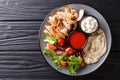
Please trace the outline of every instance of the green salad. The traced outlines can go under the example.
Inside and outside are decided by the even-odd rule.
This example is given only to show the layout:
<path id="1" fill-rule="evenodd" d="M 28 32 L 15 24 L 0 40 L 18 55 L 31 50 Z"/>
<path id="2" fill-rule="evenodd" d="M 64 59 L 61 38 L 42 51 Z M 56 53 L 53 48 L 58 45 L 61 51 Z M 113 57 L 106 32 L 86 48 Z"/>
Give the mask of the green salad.
<path id="1" fill-rule="evenodd" d="M 62 38 L 58 39 L 48 35 L 46 35 L 44 41 L 47 42 L 47 46 L 44 50 L 43 52 L 44 54 L 49 56 L 53 62 L 53 64 L 55 64 L 57 68 L 63 67 L 64 68 L 71 74 L 75 74 L 79 69 L 79 68 L 83 66 L 83 59 L 81 55 L 80 55 L 81 53 L 80 52 L 76 52 L 76 50 L 75 50 L 69 46 L 67 46 L 66 41 L 66 40 Z"/>

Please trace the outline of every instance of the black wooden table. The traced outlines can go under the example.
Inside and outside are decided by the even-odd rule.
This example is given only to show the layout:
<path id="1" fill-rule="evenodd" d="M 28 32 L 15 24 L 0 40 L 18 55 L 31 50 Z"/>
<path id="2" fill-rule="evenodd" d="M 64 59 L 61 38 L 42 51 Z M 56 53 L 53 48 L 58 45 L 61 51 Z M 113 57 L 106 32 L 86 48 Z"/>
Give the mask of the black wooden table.
<path id="1" fill-rule="evenodd" d="M 0 0 L 0 80 L 26 80 L 24 79 L 31 80 L 120 80 L 120 50 L 119 45 L 120 47 L 120 0 Z M 85 76 L 73 77 L 61 74 L 53 69 L 47 64 L 42 56 L 42 55 L 39 48 L 38 38 L 38 34 L 40 26 L 43 20 L 48 13 L 52 10 L 57 7 L 59 7 L 65 4 L 69 4 L 72 3 L 79 3 L 83 4 L 88 5 L 96 9 L 104 16 L 108 23 L 110 27 L 112 34 L 112 45 L 110 53 L 103 65 L 94 72 Z"/>

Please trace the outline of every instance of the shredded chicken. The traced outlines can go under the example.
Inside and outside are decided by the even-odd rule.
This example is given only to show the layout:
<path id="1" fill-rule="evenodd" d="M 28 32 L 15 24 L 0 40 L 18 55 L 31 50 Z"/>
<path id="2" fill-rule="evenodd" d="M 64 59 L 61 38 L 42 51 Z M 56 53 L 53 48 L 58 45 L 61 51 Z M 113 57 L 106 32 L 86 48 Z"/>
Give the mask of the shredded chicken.
<path id="1" fill-rule="evenodd" d="M 57 11 L 54 15 L 50 16 L 49 17 L 48 21 L 49 25 L 45 25 L 46 29 L 44 31 L 45 34 L 51 35 L 58 38 L 66 38 L 64 37 L 68 36 L 68 34 L 71 30 L 75 30 L 77 28 L 77 24 L 78 12 L 74 9 L 73 9 L 66 5 L 65 7 L 64 5 L 64 10 L 62 11 Z"/>

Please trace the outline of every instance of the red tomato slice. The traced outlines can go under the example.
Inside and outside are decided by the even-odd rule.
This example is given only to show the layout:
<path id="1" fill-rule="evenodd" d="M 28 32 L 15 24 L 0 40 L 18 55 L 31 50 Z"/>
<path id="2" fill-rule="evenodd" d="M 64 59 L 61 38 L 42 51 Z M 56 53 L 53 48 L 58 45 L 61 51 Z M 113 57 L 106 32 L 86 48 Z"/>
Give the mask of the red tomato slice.
<path id="1" fill-rule="evenodd" d="M 62 67 L 66 68 L 67 66 L 67 62 L 65 61 L 61 61 L 60 63 Z"/>
<path id="2" fill-rule="evenodd" d="M 74 51 L 71 47 L 68 47 L 68 49 L 67 47 L 65 51 L 69 57 L 71 55 L 74 54 Z"/>
<path id="3" fill-rule="evenodd" d="M 52 50 L 56 50 L 56 47 L 52 44 L 48 43 L 48 48 Z"/>
<path id="4" fill-rule="evenodd" d="M 59 40 L 58 38 L 57 44 L 58 46 L 63 47 L 65 44 L 65 39 L 64 38 L 60 38 Z"/>

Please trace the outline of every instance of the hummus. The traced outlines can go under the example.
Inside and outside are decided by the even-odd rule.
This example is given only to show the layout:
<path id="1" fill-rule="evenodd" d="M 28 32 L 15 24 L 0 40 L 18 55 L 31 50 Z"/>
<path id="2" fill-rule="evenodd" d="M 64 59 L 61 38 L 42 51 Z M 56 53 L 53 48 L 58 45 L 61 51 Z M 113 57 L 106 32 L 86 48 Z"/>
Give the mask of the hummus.
<path id="1" fill-rule="evenodd" d="M 85 48 L 83 49 L 85 53 L 84 58 L 84 59 L 87 64 L 91 64 L 97 62 L 98 62 L 102 55 L 103 56 L 106 52 L 107 46 L 106 37 L 104 31 L 102 29 L 98 29 L 96 32 L 91 34 L 88 38 L 88 43 L 87 43 Z"/>

